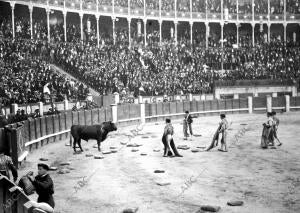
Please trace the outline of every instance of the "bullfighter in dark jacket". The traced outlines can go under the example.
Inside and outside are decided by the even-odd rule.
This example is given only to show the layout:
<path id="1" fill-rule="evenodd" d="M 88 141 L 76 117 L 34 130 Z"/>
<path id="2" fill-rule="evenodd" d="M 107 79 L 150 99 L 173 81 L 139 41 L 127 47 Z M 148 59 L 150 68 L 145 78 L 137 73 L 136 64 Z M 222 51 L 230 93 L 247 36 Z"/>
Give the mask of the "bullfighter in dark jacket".
<path id="1" fill-rule="evenodd" d="M 185 115 L 183 123 L 184 139 L 186 140 L 188 136 L 189 138 L 188 129 L 192 138 L 193 135 L 192 126 L 193 120 L 192 116 L 189 113 L 189 111 L 185 111 Z"/>

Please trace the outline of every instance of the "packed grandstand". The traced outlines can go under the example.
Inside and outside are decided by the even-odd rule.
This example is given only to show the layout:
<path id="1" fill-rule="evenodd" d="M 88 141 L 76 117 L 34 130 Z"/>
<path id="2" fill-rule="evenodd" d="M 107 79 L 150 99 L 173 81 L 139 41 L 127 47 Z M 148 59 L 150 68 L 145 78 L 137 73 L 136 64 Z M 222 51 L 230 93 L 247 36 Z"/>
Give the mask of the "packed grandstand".
<path id="1" fill-rule="evenodd" d="M 300 63 L 300 0 L 294 0 L 240 0 L 236 1 L 226 0 L 159 0 L 65 0 L 33 1 L 26 0 L 14 2 L 1 1 L 0 24 L 0 94 L 2 107 L 15 103 L 21 104 L 45 101 L 48 91 L 56 96 L 56 101 L 85 99 L 90 87 L 101 94 L 126 93 L 149 95 L 199 94 L 212 93 L 215 81 L 236 80 L 249 80 L 264 79 L 293 81 L 299 85 Z M 72 80 L 50 68 L 51 63 L 78 79 Z M 158 13 L 157 19 L 152 18 Z"/>

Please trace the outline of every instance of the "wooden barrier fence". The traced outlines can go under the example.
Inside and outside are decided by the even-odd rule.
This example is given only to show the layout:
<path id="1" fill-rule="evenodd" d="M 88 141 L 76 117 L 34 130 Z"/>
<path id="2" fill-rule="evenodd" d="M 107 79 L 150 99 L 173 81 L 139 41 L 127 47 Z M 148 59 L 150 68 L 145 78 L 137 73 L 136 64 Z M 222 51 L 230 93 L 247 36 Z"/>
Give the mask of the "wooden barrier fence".
<path id="1" fill-rule="evenodd" d="M 5 151 L 6 146 L 5 145 L 5 132 L 4 128 L 0 128 L 0 151 Z"/>
<path id="2" fill-rule="evenodd" d="M 298 97 L 290 97 L 290 110 L 293 111 L 300 110 L 300 96 L 296 96 Z"/>
<path id="3" fill-rule="evenodd" d="M 5 129 L 1 128 L 0 131 L 0 136 L 1 140 L 0 147 L 2 150 L 9 149 L 13 161 L 16 166 L 25 159 L 29 152 L 39 148 L 39 147 L 49 143 L 59 141 L 68 137 L 68 132 L 70 131 L 70 127 L 74 124 L 87 125 L 102 123 L 102 122 L 112 120 L 111 108 L 102 108 L 98 109 L 79 111 L 73 111 L 69 110 L 59 114 L 41 117 L 39 118 L 31 119 L 21 122 L 9 125 Z"/>
<path id="4" fill-rule="evenodd" d="M 229 114 L 240 113 L 263 113 L 272 110 L 280 110 L 291 111 L 300 109 L 300 97 L 290 97 L 290 96 L 271 98 L 270 96 L 266 98 L 254 97 L 248 97 L 248 99 L 231 99 L 217 100 L 195 101 L 171 102 L 164 102 L 145 104 L 125 104 L 113 105 L 109 108 L 105 108 L 79 111 L 72 111 L 68 110 L 60 114 L 56 115 L 46 116 L 39 118 L 29 120 L 16 124 L 8 125 L 5 130 L 0 129 L 0 150 L 8 149 L 16 165 L 20 162 L 25 159 L 29 152 L 46 144 L 62 140 L 68 137 L 71 125 L 75 124 L 86 125 L 98 124 L 110 120 L 117 122 L 119 126 L 128 125 L 144 122 L 154 122 L 163 120 L 167 117 L 173 119 L 182 119 L 183 114 L 187 109 L 193 115 L 199 116 L 212 115 L 223 113 Z"/>
<path id="5" fill-rule="evenodd" d="M 149 121 L 154 121 L 161 120 L 167 117 L 174 119 L 181 117 L 181 119 L 185 111 L 189 111 L 191 114 L 199 116 L 206 115 L 213 115 L 223 113 L 221 112 L 228 113 L 240 113 L 249 111 L 248 104 L 248 99 L 226 99 L 224 100 L 216 100 L 198 101 L 194 101 L 188 102 L 190 101 L 178 102 L 165 102 L 154 104 L 147 104 L 145 107 L 145 111 L 146 121 L 151 122 Z"/>
<path id="6" fill-rule="evenodd" d="M 0 198 L 1 212 L 6 213 L 31 213 L 34 209 L 32 205 L 29 201 L 31 199 L 27 196 L 21 191 L 19 189 L 16 185 L 4 176 L 0 174 Z"/>

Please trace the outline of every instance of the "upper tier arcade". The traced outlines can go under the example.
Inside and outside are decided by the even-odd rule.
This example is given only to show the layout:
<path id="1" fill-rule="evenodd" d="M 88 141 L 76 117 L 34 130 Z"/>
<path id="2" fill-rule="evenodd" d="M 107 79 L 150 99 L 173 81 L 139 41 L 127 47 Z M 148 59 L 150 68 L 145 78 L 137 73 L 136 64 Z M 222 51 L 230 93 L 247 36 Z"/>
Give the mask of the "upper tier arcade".
<path id="1" fill-rule="evenodd" d="M 236 0 L 236 2 L 228 0 L 141 0 L 46 0 L 31 0 L 11 1 L 5 0 L 8 2 L 14 2 L 18 4 L 29 5 L 36 7 L 46 8 L 68 12 L 73 12 L 83 14 L 92 14 L 98 16 L 102 15 L 116 17 L 161 20 L 177 21 L 200 22 L 210 22 L 253 23 L 300 23 L 300 11 L 296 8 L 292 8 L 293 4 L 287 6 L 287 0 L 284 0 L 282 5 L 281 1 L 275 0 Z"/>
<path id="2" fill-rule="evenodd" d="M 47 32 L 48 40 L 50 43 L 50 26 L 49 21 L 51 10 L 61 11 L 63 15 L 64 25 L 64 33 L 65 41 L 67 41 L 66 22 L 66 17 L 69 12 L 76 13 L 80 16 L 80 27 L 81 41 L 83 41 L 83 15 L 91 15 L 95 16 L 97 24 L 97 44 L 99 47 L 99 20 L 100 16 L 112 17 L 113 41 L 116 42 L 115 28 L 117 18 L 126 18 L 128 23 L 128 38 L 129 46 L 131 46 L 131 39 L 130 28 L 132 19 L 138 19 L 143 22 L 144 30 L 144 44 L 147 45 L 147 21 L 152 20 L 157 20 L 159 25 L 160 45 L 162 41 L 162 23 L 168 21 L 174 22 L 174 40 L 177 45 L 178 25 L 179 22 L 188 22 L 190 33 L 190 43 L 193 44 L 193 26 L 197 23 L 205 23 L 205 46 L 208 47 L 208 40 L 210 29 L 210 25 L 216 23 L 220 25 L 220 41 L 222 49 L 224 45 L 224 29 L 227 24 L 232 24 L 236 25 L 237 46 L 239 46 L 239 29 L 242 24 L 249 24 L 252 29 L 252 45 L 255 46 L 255 28 L 258 24 L 262 32 L 265 24 L 267 31 L 267 41 L 270 42 L 271 29 L 271 25 L 279 24 L 283 26 L 283 41 L 287 42 L 287 26 L 293 25 L 300 26 L 300 5 L 299 0 L 29 0 L 13 1 L 3 0 L 6 2 L 10 2 L 12 13 L 13 39 L 15 34 L 14 29 L 14 9 L 16 4 L 27 5 L 30 13 L 30 28 L 32 32 L 32 12 L 34 7 L 44 8 L 47 15 Z"/>

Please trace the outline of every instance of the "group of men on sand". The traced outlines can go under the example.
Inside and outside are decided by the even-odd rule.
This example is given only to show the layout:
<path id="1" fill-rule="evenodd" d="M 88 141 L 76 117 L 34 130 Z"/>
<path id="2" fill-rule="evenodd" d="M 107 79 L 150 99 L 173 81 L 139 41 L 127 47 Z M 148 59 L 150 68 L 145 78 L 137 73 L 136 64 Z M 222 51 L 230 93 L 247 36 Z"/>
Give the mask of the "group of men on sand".
<path id="1" fill-rule="evenodd" d="M 268 148 L 269 146 L 274 147 L 276 141 L 278 142 L 278 146 L 281 146 L 282 144 L 279 139 L 277 134 L 278 128 L 280 122 L 276 115 L 276 112 L 274 111 L 272 112 L 267 112 L 267 120 L 264 124 L 263 122 L 263 128 L 261 140 L 261 147 L 264 149 Z"/>
<path id="2" fill-rule="evenodd" d="M 270 146 L 274 147 L 276 140 L 279 146 L 283 145 L 282 144 L 279 139 L 277 134 L 278 128 L 280 122 L 276 115 L 275 111 L 267 113 L 268 120 L 263 124 L 263 131 L 261 141 L 261 147 L 265 149 Z M 223 152 L 228 152 L 227 145 L 227 137 L 229 125 L 225 114 L 221 114 L 220 117 L 221 121 L 220 121 L 217 129 L 213 137 L 211 144 L 207 147 L 205 151 L 209 151 L 214 148 L 218 146 L 219 138 L 221 135 L 221 148 L 217 150 Z M 166 125 L 164 129 L 163 138 L 162 136 L 162 141 L 164 145 L 164 157 L 183 157 L 178 152 L 173 139 L 174 129 L 171 123 L 171 119 L 166 119 Z M 185 117 L 183 123 L 183 131 L 185 141 L 189 137 L 188 130 L 189 128 L 190 135 L 193 136 L 192 125 L 193 120 L 191 115 L 186 110 Z M 173 150 L 174 155 L 172 154 L 171 149 Z"/>
<path id="3" fill-rule="evenodd" d="M 162 136 L 162 141 L 164 145 L 164 152 L 163 157 L 181 157 L 183 156 L 179 154 L 174 142 L 173 136 L 174 132 L 174 129 L 171 123 L 171 119 L 167 118 L 166 121 L 166 125 L 164 129 L 163 138 Z M 217 146 L 218 146 L 219 137 L 221 134 L 221 148 L 217 150 L 224 152 L 228 152 L 226 140 L 227 136 L 227 132 L 229 125 L 225 114 L 221 114 L 220 117 L 221 120 L 217 129 L 217 130 L 214 135 L 213 139 L 210 145 L 205 151 L 208 151 Z M 185 111 L 185 116 L 183 122 L 183 127 L 184 139 L 187 140 L 187 137 L 191 136 L 192 138 L 193 134 L 192 127 L 193 118 L 189 113 L 189 111 Z M 190 135 L 188 134 L 188 130 L 189 128 Z M 173 150 L 173 154 L 171 150 L 171 148 Z"/>

